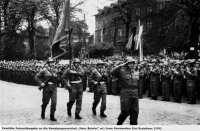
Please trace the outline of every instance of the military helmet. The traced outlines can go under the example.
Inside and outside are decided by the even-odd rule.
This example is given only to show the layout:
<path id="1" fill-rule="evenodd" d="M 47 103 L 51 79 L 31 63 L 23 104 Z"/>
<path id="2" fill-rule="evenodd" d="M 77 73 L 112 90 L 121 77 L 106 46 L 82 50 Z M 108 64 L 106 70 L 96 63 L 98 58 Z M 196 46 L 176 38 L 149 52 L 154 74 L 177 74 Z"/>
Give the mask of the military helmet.
<path id="1" fill-rule="evenodd" d="M 135 65 L 136 61 L 136 60 L 131 57 L 127 57 L 126 60 L 126 64 L 130 63 L 134 63 Z"/>
<path id="2" fill-rule="evenodd" d="M 104 62 L 101 60 L 97 62 L 97 65 L 105 65 L 107 63 L 105 62 Z"/>
<path id="3" fill-rule="evenodd" d="M 52 63 L 54 63 L 55 62 L 53 58 L 51 57 L 50 56 L 47 60 L 47 64 Z"/>
<path id="4" fill-rule="evenodd" d="M 76 58 L 73 60 L 73 63 L 81 63 L 80 59 Z"/>

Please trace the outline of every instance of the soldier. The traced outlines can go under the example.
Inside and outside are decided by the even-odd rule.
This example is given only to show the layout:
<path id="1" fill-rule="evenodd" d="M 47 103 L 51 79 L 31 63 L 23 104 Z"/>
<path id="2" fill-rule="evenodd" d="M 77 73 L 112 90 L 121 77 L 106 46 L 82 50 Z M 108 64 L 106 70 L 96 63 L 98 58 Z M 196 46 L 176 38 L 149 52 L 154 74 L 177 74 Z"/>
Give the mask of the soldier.
<path id="1" fill-rule="evenodd" d="M 181 101 L 183 94 L 183 89 L 184 75 L 180 68 L 179 69 L 179 65 L 176 65 L 174 69 L 172 69 L 173 73 L 173 89 L 175 100 L 176 102 L 181 103 Z"/>
<path id="2" fill-rule="evenodd" d="M 146 85 L 145 78 L 145 69 L 142 67 L 140 67 L 139 72 L 139 98 L 142 98 L 145 91 L 145 83 Z M 142 66 L 141 64 L 140 66 Z"/>
<path id="3" fill-rule="evenodd" d="M 101 62 L 97 63 L 97 69 L 92 70 L 92 76 L 91 76 L 93 80 L 94 85 L 95 83 L 94 94 L 94 100 L 92 108 L 93 114 L 96 115 L 96 108 L 102 98 L 101 104 L 100 113 L 101 118 L 102 117 L 106 117 L 108 116 L 104 113 L 106 109 L 106 100 L 107 90 L 107 86 L 106 84 L 108 75 L 105 68 L 104 67 L 105 62 L 104 64 L 104 62 Z"/>
<path id="4" fill-rule="evenodd" d="M 187 90 L 187 94 L 189 102 L 189 104 L 196 104 L 196 92 L 197 92 L 196 88 L 196 84 L 197 74 L 192 66 L 188 67 L 186 69 L 185 76 L 186 74 L 187 83 L 186 81 Z"/>
<path id="5" fill-rule="evenodd" d="M 45 111 L 48 104 L 51 98 L 51 103 L 50 116 L 50 120 L 55 121 L 56 121 L 55 115 L 57 100 L 57 92 L 58 80 L 56 72 L 53 72 L 51 68 L 51 67 L 54 62 L 51 58 L 49 59 L 48 60 L 46 66 L 36 75 L 36 79 L 38 82 L 40 86 L 39 88 L 40 90 L 43 89 L 42 103 L 41 107 L 42 109 L 41 114 L 41 118 L 44 119 L 45 119 Z"/>
<path id="6" fill-rule="evenodd" d="M 120 98 L 121 112 L 118 118 L 117 126 L 118 125 L 122 125 L 126 118 L 130 115 L 130 125 L 137 125 L 137 121 L 139 112 L 138 90 L 139 72 L 137 66 L 133 58 L 128 58 L 126 63 L 113 69 L 112 74 L 113 75 L 119 79 L 119 83 L 121 88 L 120 94 Z"/>
<path id="7" fill-rule="evenodd" d="M 72 117 L 71 116 L 71 109 L 73 105 L 75 102 L 76 100 L 76 108 L 75 115 L 75 119 L 82 119 L 82 116 L 81 118 L 80 114 L 82 103 L 83 87 L 82 78 L 84 74 L 84 70 L 81 67 L 81 63 L 79 59 L 75 59 L 73 62 L 73 66 L 70 70 L 66 70 L 63 75 L 62 77 L 64 80 L 66 84 L 66 88 L 68 89 L 69 93 L 69 102 L 67 104 L 67 108 L 68 116 Z"/>
<path id="8" fill-rule="evenodd" d="M 198 96 L 197 97 L 199 100 L 200 96 L 200 62 L 198 61 L 196 61 L 196 63 L 194 67 L 194 69 L 196 73 L 197 77 L 196 86 Z"/>
<path id="9" fill-rule="evenodd" d="M 154 65 L 154 66 L 151 71 L 150 74 L 150 84 L 151 98 L 155 100 L 157 100 L 157 98 L 159 94 L 159 88 L 160 84 L 159 86 L 160 80 L 160 75 L 159 71 L 158 66 Z"/>
<path id="10" fill-rule="evenodd" d="M 162 95 L 163 99 L 161 100 L 168 101 L 170 100 L 170 97 L 171 93 L 170 95 L 171 91 L 171 74 L 168 68 L 166 66 L 164 67 L 163 68 L 163 69 L 161 73 L 162 88 Z"/>

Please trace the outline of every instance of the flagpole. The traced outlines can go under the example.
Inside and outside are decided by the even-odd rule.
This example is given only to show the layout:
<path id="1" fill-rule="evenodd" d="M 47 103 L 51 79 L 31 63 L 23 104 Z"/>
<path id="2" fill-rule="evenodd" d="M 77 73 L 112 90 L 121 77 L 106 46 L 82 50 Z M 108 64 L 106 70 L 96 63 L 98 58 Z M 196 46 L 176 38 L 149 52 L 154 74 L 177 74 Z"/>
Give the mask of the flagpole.
<path id="1" fill-rule="evenodd" d="M 143 32 L 143 26 L 141 24 L 140 20 L 139 20 L 139 32 L 141 33 L 139 35 L 138 41 L 140 42 L 138 44 L 137 46 L 139 46 L 139 60 L 141 62 L 143 61 L 143 43 L 142 43 L 142 32 Z M 141 32 L 140 32 L 141 31 Z"/>
<path id="2" fill-rule="evenodd" d="M 66 47 L 66 49 L 68 44 L 69 46 L 69 58 L 70 56 L 69 61 L 69 65 L 71 70 L 72 60 L 72 52 L 71 41 L 71 37 L 72 29 L 70 27 L 70 0 L 67 0 L 68 4 L 66 5 L 68 6 L 66 12 L 67 13 L 66 16 L 67 14 L 66 19 L 67 17 L 66 24 L 67 22 L 66 29 L 67 27 L 66 31 L 67 29 L 66 34 L 67 36 L 68 34 L 68 43 L 65 44 L 67 44 Z"/>

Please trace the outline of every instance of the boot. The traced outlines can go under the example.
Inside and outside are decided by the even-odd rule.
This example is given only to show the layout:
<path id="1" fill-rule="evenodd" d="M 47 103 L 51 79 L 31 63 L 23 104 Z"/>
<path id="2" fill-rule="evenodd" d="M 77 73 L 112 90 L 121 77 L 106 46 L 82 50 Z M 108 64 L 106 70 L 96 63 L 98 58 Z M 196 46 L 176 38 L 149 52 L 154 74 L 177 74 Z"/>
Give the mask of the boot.
<path id="1" fill-rule="evenodd" d="M 81 120 L 82 118 L 77 112 L 75 115 L 75 119 Z"/>
<path id="2" fill-rule="evenodd" d="M 41 114 L 41 118 L 44 119 L 45 119 L 45 109 L 47 108 L 42 106 Z"/>
<path id="3" fill-rule="evenodd" d="M 58 120 L 54 117 L 54 113 L 50 115 L 50 120 L 52 121 L 56 121 Z"/>
<path id="4" fill-rule="evenodd" d="M 118 120 L 117 125 L 122 125 L 124 123 L 122 121 Z"/>
<path id="5" fill-rule="evenodd" d="M 95 115 L 96 117 L 96 110 L 93 106 L 92 111 L 94 116 Z"/>
<path id="6" fill-rule="evenodd" d="M 101 112 L 100 115 L 102 118 L 106 118 L 108 116 L 103 112 Z"/>
<path id="7" fill-rule="evenodd" d="M 71 116 L 71 107 L 69 103 L 67 103 L 67 110 L 68 116 L 72 117 Z"/>

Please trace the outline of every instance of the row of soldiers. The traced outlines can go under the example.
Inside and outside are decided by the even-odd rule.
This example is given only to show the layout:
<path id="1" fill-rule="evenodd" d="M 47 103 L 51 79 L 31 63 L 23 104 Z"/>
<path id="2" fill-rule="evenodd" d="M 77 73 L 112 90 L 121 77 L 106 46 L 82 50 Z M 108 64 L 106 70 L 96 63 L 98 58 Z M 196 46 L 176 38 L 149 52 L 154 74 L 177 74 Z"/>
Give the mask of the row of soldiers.
<path id="1" fill-rule="evenodd" d="M 106 106 L 107 84 L 108 73 L 104 62 L 98 62 L 96 68 L 82 68 L 80 60 L 76 59 L 73 61 L 73 65 L 63 71 L 62 75 L 59 75 L 57 69 L 53 68 L 54 61 L 52 59 L 48 59 L 47 63 L 36 75 L 36 79 L 39 85 L 39 89 L 43 91 L 42 96 L 41 114 L 41 118 L 45 120 L 45 111 L 48 104 L 51 99 L 50 120 L 57 121 L 55 117 L 56 106 L 57 100 L 57 87 L 63 83 L 63 87 L 67 89 L 69 93 L 69 100 L 67 104 L 67 113 L 70 118 L 72 116 L 71 112 L 72 106 L 76 103 L 75 115 L 75 119 L 81 120 L 82 118 L 80 114 L 82 106 L 82 101 L 83 91 L 85 90 L 83 82 L 85 83 L 84 79 L 85 73 L 87 76 L 92 78 L 92 82 L 94 85 L 94 97 L 92 107 L 92 112 L 96 117 L 96 109 L 97 105 L 101 102 L 100 113 L 100 118 L 104 118 L 108 116 L 105 114 Z M 110 73 L 118 79 L 120 87 L 120 98 L 121 112 L 118 118 L 117 125 L 122 125 L 126 118 L 130 115 L 130 125 L 137 125 L 137 122 L 139 111 L 138 90 L 139 72 L 137 69 L 137 65 L 133 59 L 128 59 L 128 61 L 124 64 L 114 68 Z"/>
<path id="2" fill-rule="evenodd" d="M 96 115 L 96 108 L 101 99 L 100 117 L 108 117 L 105 113 L 106 107 L 106 97 L 108 89 L 111 88 L 111 90 L 120 93 L 120 98 L 121 112 L 118 118 L 118 125 L 122 125 L 127 116 L 130 116 L 130 124 L 135 124 L 136 126 L 139 112 L 139 104 L 138 97 L 142 97 L 147 92 L 150 97 L 156 100 L 159 96 L 163 96 L 163 100 L 169 101 L 171 96 L 173 96 L 177 102 L 181 102 L 183 94 L 187 97 L 189 103 L 194 104 L 196 103 L 197 96 L 199 95 L 199 62 L 193 62 L 185 63 L 187 62 L 163 63 L 158 61 L 139 63 L 136 60 L 130 59 L 122 63 L 114 64 L 109 64 L 100 60 L 95 64 L 90 64 L 82 63 L 82 66 L 80 60 L 75 59 L 72 66 L 60 66 L 52 60 L 48 60 L 44 66 L 37 66 L 36 63 L 32 64 L 23 62 L 24 66 L 19 62 L 1 62 L 0 65 L 1 77 L 8 74 L 13 80 L 17 75 L 12 68 L 16 68 L 20 71 L 24 70 L 35 75 L 35 79 L 39 85 L 39 89 L 43 91 L 41 110 L 41 118 L 45 120 L 45 111 L 50 99 L 51 101 L 50 120 L 56 121 L 55 115 L 57 99 L 57 87 L 63 87 L 67 89 L 69 93 L 69 100 L 67 104 L 67 112 L 69 117 L 72 117 L 71 110 L 73 105 L 76 101 L 75 119 L 83 119 L 80 115 L 82 104 L 82 100 L 83 92 L 90 83 L 93 85 L 94 99 L 92 106 L 93 115 Z M 31 77 L 33 76 L 26 74 L 24 77 Z M 9 71 L 11 71 L 11 76 Z"/>
<path id="3" fill-rule="evenodd" d="M 190 61 L 186 62 L 184 61 L 180 62 L 180 61 L 171 62 L 151 61 L 146 62 L 138 63 L 138 69 L 140 73 L 139 91 L 140 97 L 146 96 L 146 95 L 154 99 L 158 99 L 161 95 L 163 100 L 168 101 L 173 100 L 177 102 L 182 102 L 183 98 L 187 98 L 188 102 L 192 104 L 196 103 L 196 102 L 200 97 L 200 66 L 199 62 Z M 18 83 L 36 85 L 37 83 L 34 77 L 35 75 L 43 66 L 39 64 L 38 65 L 39 61 L 0 61 L 0 79 L 4 80 Z M 108 77 L 106 79 L 107 90 L 108 94 L 118 94 L 117 81 L 110 73 L 113 68 L 124 63 L 122 62 L 114 62 L 110 63 L 100 60 L 95 63 L 82 63 L 83 69 L 87 71 L 84 75 L 83 84 L 84 88 L 89 87 L 90 91 L 94 92 L 95 85 L 93 82 L 94 77 L 91 77 L 91 70 L 95 70 L 100 64 L 105 65 L 101 68 L 102 72 L 106 73 Z M 61 75 L 66 69 L 70 67 L 66 65 L 53 64 L 52 67 L 56 69 Z"/>
<path id="4" fill-rule="evenodd" d="M 141 98 L 144 93 L 148 92 L 148 97 L 149 95 L 152 99 L 156 99 L 159 97 L 157 96 L 162 96 L 162 100 L 169 101 L 170 101 L 173 97 L 176 102 L 180 102 L 184 99 L 181 98 L 187 98 L 188 103 L 193 104 L 197 103 L 197 98 L 200 98 L 200 69 L 199 62 L 190 61 L 186 62 L 182 62 L 178 61 L 179 62 L 171 63 L 161 63 L 157 62 L 151 63 L 145 63 L 141 64 L 139 68 L 140 72 L 140 96 Z"/>

